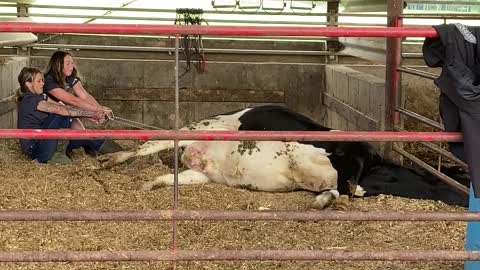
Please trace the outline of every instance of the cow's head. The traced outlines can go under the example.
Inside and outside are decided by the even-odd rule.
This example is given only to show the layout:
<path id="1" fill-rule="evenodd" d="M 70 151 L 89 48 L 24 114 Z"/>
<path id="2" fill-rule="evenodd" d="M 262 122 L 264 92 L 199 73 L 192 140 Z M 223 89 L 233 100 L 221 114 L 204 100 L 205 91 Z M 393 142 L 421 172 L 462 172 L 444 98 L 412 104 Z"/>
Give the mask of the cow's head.
<path id="1" fill-rule="evenodd" d="M 347 194 L 352 197 L 356 192 L 359 181 L 363 174 L 365 169 L 381 160 L 381 158 L 371 144 L 364 142 L 341 142 L 335 143 L 329 151 L 332 153 L 329 157 L 334 167 L 338 172 L 338 179 L 337 183 L 340 194 Z"/>

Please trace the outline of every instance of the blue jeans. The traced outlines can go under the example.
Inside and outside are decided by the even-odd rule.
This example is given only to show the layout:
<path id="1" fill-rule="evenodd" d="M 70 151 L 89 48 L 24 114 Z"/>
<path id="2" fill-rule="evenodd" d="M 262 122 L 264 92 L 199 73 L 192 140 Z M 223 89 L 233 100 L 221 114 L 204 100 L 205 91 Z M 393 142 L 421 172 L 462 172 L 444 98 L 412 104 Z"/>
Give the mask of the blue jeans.
<path id="1" fill-rule="evenodd" d="M 466 251 L 480 251 L 480 222 L 474 222 L 472 221 L 467 223 L 466 242 Z M 469 209 L 470 212 L 480 213 L 480 198 L 475 198 L 472 185 L 470 185 Z M 464 270 L 476 270 L 480 269 L 480 261 L 466 261 L 464 265 Z"/>
<path id="2" fill-rule="evenodd" d="M 28 146 L 27 152 L 32 160 L 36 160 L 40 163 L 47 163 L 51 159 L 57 148 L 58 140 L 31 140 L 29 148 Z M 71 118 L 69 117 L 52 114 L 45 121 L 42 125 L 40 129 L 71 129 Z M 98 151 L 105 141 L 102 140 L 71 140 L 67 147 L 67 151 L 68 151 L 82 147 L 89 150 Z"/>

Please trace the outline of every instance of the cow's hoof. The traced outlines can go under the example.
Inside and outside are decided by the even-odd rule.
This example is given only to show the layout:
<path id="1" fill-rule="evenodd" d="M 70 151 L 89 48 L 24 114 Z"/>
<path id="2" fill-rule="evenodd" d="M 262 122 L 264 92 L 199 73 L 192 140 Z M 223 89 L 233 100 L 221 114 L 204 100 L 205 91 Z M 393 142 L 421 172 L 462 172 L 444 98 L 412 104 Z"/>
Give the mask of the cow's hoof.
<path id="1" fill-rule="evenodd" d="M 326 203 L 321 201 L 315 200 L 315 202 L 313 204 L 313 208 L 315 209 L 322 210 L 326 208 Z"/>
<path id="2" fill-rule="evenodd" d="M 317 196 L 314 203 L 313 204 L 313 208 L 320 210 L 322 210 L 326 208 L 330 205 L 332 204 L 333 200 L 331 197 L 327 196 L 319 196 L 321 195 Z"/>
<path id="3" fill-rule="evenodd" d="M 322 210 L 328 207 L 333 204 L 338 196 L 339 196 L 338 191 L 334 190 L 329 190 L 331 191 L 325 191 L 316 196 L 315 201 L 313 204 L 313 208 L 317 209 Z"/>
<path id="4" fill-rule="evenodd" d="M 147 191 L 152 190 L 154 188 L 154 184 L 150 182 L 146 182 L 142 184 L 141 187 L 142 190 Z"/>
<path id="5" fill-rule="evenodd" d="M 101 163 L 103 168 L 111 168 L 128 160 L 134 156 L 134 153 L 125 151 L 120 151 L 120 152 L 105 154 L 97 157 L 97 158 Z"/>
<path id="6" fill-rule="evenodd" d="M 333 205 L 334 210 L 341 211 L 345 211 L 348 209 L 349 203 L 349 197 L 346 195 L 340 195 L 340 196 L 335 202 Z"/>
<path id="7" fill-rule="evenodd" d="M 110 160 L 112 154 L 103 154 L 105 155 L 100 155 L 96 157 L 98 161 L 99 160 L 101 162 L 108 162 L 106 161 Z"/>
<path id="8" fill-rule="evenodd" d="M 112 167 L 119 163 L 115 161 L 114 154 L 106 154 L 104 155 L 98 156 L 97 159 L 101 164 L 102 167 L 107 169 Z"/>
<path id="9" fill-rule="evenodd" d="M 155 181 L 149 181 L 141 184 L 141 189 L 145 191 L 147 191 L 160 188 L 167 186 L 167 184 L 163 183 L 164 182 L 159 183 Z"/>

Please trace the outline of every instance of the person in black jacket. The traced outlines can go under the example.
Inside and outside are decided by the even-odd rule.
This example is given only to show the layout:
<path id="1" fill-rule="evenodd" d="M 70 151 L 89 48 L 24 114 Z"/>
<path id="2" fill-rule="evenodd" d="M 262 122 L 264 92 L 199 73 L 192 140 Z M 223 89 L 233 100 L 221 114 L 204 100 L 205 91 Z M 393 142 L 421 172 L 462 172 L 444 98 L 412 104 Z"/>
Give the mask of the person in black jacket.
<path id="1" fill-rule="evenodd" d="M 461 24 L 435 25 L 439 38 L 426 38 L 423 47 L 424 60 L 429 67 L 443 67 L 440 76 L 433 81 L 441 89 L 440 100 L 440 108 L 441 116 L 445 126 L 445 130 L 449 132 L 463 132 L 463 143 L 449 143 L 451 153 L 468 164 L 471 181 L 469 207 L 469 212 L 480 212 L 480 45 L 480 27 L 469 27 Z M 480 222 L 469 222 L 467 226 L 467 232 L 466 249 L 470 251 L 480 251 Z M 465 270 L 480 269 L 480 261 L 465 262 Z"/>

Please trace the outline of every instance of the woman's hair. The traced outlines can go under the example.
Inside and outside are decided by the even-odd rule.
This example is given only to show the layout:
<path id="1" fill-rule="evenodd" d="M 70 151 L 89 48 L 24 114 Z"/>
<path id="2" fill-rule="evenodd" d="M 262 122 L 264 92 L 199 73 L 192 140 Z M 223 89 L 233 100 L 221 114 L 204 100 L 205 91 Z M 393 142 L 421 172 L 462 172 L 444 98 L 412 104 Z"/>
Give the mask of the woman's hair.
<path id="1" fill-rule="evenodd" d="M 45 74 L 51 74 L 59 85 L 64 89 L 66 88 L 66 83 L 65 76 L 63 72 L 64 60 L 65 56 L 70 55 L 68 56 L 74 57 L 71 53 L 64 51 L 59 50 L 54 53 L 53 53 L 47 66 Z M 76 77 L 77 77 L 77 70 L 75 66 L 74 68 L 71 76 Z"/>
<path id="2" fill-rule="evenodd" d="M 34 79 L 37 74 L 42 74 L 42 71 L 37 68 L 31 67 L 23 67 L 21 71 L 18 76 L 18 82 L 20 86 L 20 88 L 16 93 L 16 99 L 17 103 L 18 103 L 22 100 L 25 93 L 29 92 L 29 87 L 25 84 L 30 81 L 32 84 Z"/>

